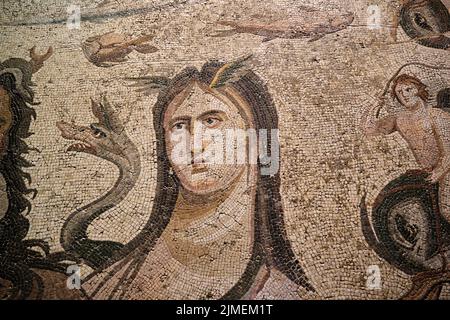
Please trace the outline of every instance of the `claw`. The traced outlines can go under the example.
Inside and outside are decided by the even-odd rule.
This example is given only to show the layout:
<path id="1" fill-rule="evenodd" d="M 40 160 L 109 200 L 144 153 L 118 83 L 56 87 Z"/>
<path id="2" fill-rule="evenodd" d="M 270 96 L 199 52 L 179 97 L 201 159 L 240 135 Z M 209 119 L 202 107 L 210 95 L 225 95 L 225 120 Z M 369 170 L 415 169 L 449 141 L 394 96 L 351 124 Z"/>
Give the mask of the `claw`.
<path id="1" fill-rule="evenodd" d="M 30 55 L 32 67 L 32 73 L 34 73 L 38 71 L 43 65 L 46 60 L 48 60 L 53 53 L 53 49 L 51 46 L 48 48 L 46 53 L 42 55 L 38 55 L 35 50 L 36 50 L 36 46 L 33 46 L 30 50 Z"/>

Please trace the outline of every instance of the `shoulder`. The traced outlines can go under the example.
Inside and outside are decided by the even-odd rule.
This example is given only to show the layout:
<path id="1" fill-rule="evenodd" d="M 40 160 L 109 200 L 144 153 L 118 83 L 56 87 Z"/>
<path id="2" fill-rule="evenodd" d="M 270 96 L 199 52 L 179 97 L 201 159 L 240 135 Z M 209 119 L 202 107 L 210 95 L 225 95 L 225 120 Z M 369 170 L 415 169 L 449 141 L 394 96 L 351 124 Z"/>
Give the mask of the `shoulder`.
<path id="1" fill-rule="evenodd" d="M 439 108 L 430 108 L 430 110 L 429 112 L 433 120 L 435 120 L 435 122 L 446 123 L 450 124 L 450 113 L 446 111 Z"/>
<path id="2" fill-rule="evenodd" d="M 445 117 L 450 118 L 450 114 L 449 112 L 437 107 L 433 107 L 429 109 L 430 114 L 435 117 L 439 116 L 440 117 Z"/>

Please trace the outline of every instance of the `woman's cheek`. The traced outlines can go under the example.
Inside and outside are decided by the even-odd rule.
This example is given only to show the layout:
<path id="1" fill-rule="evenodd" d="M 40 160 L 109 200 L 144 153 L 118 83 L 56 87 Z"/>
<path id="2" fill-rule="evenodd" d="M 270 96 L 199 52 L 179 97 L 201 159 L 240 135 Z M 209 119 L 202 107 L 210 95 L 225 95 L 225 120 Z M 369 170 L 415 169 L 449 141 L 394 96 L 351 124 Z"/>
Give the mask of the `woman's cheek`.
<path id="1" fill-rule="evenodd" d="M 168 142 L 167 148 L 168 156 L 170 161 L 173 166 L 187 166 L 190 162 L 190 137 L 188 131 L 181 131 L 176 133 L 171 133 L 167 135 L 167 144 Z"/>

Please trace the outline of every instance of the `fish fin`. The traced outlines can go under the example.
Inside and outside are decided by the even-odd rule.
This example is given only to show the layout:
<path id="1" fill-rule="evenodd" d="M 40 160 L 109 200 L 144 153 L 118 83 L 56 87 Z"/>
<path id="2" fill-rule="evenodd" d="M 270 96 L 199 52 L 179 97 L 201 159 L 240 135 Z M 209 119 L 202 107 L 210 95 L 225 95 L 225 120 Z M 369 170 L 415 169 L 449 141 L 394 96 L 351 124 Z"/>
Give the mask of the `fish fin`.
<path id="1" fill-rule="evenodd" d="M 142 54 L 148 54 L 153 53 L 158 51 L 158 48 L 154 46 L 147 44 L 142 44 L 134 47 L 134 49 L 138 52 Z"/>
<path id="2" fill-rule="evenodd" d="M 94 65 L 98 67 L 107 68 L 109 68 L 117 65 L 117 63 L 113 62 L 93 62 Z"/>
<path id="3" fill-rule="evenodd" d="M 324 37 L 325 35 L 323 34 L 319 34 L 321 35 L 316 35 L 314 36 L 310 39 L 307 41 L 310 43 L 314 42 Z"/>
<path id="4" fill-rule="evenodd" d="M 156 35 L 152 33 L 150 34 L 146 34 L 142 35 L 139 39 L 140 41 L 144 41 L 145 42 L 150 41 L 154 39 Z"/>
<path id="5" fill-rule="evenodd" d="M 266 37 L 264 38 L 263 38 L 262 42 L 268 42 L 273 40 L 277 38 L 278 37 Z"/>
<path id="6" fill-rule="evenodd" d="M 295 8 L 298 10 L 309 12 L 316 12 L 321 10 L 318 8 L 305 5 L 300 5 L 300 6 Z"/>
<path id="7" fill-rule="evenodd" d="M 232 30 L 219 30 L 214 34 L 209 35 L 212 37 L 226 37 L 235 35 L 239 32 L 235 29 L 230 29 Z"/>
<path id="8" fill-rule="evenodd" d="M 124 57 L 118 57 L 112 58 L 107 62 L 114 63 L 120 63 L 128 61 L 128 59 L 125 55 Z"/>
<path id="9" fill-rule="evenodd" d="M 150 41 L 154 39 L 155 37 L 155 35 L 153 34 L 145 34 L 137 38 L 130 41 L 130 44 L 136 45 L 140 45 Z"/>
<path id="10" fill-rule="evenodd" d="M 223 26 L 227 26 L 235 28 L 238 26 L 238 23 L 234 22 L 235 21 L 225 20 L 219 20 L 215 23 Z"/>

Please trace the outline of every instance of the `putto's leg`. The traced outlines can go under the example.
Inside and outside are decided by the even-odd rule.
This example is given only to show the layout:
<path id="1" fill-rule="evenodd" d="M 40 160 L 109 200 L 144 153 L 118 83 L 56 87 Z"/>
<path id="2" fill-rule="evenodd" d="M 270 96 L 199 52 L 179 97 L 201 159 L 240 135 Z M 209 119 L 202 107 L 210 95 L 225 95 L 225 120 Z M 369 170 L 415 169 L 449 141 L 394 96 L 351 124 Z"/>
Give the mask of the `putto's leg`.
<path id="1" fill-rule="evenodd" d="M 447 174 L 440 180 L 439 185 L 439 201 L 440 213 L 449 223 L 450 221 L 450 174 Z"/>

